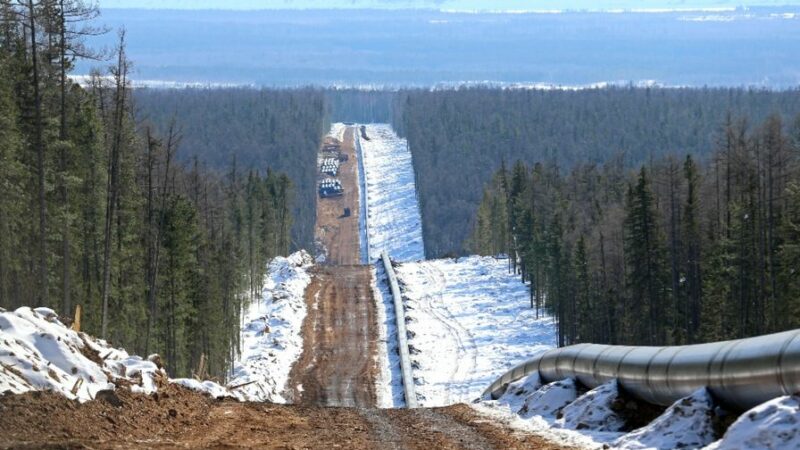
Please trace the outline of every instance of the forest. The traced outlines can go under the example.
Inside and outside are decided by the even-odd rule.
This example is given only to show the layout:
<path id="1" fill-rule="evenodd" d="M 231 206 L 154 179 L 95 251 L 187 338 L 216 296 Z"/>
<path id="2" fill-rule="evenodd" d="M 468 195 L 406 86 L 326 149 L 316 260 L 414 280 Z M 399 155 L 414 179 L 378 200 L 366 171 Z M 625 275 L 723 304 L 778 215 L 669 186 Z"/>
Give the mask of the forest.
<path id="1" fill-rule="evenodd" d="M 466 253 L 464 243 L 468 236 L 481 198 L 483 188 L 505 161 L 541 162 L 567 171 L 580 164 L 616 161 L 628 168 L 655 161 L 668 154 L 693 154 L 699 162 L 707 160 L 723 134 L 721 130 L 728 114 L 761 122 L 774 112 L 791 118 L 800 112 L 800 90 L 777 91 L 715 88 L 689 89 L 611 87 L 573 91 L 473 88 L 450 90 L 401 90 L 393 103 L 393 126 L 408 142 L 412 152 L 423 219 L 423 227 L 427 256 L 432 257 Z"/>
<path id="2" fill-rule="evenodd" d="M 188 105 L 141 114 L 131 86 L 131 63 L 126 56 L 125 33 L 120 31 L 115 50 L 105 55 L 85 47 L 86 37 L 109 31 L 91 26 L 98 10 L 80 1 L 0 2 L 0 307 L 48 306 L 70 321 L 78 304 L 82 307 L 81 329 L 137 354 L 160 353 L 171 376 L 186 376 L 205 365 L 204 375 L 223 378 L 238 350 L 240 311 L 259 292 L 267 259 L 290 250 L 294 185 L 286 173 L 268 169 L 277 152 L 219 160 L 210 147 L 199 148 L 197 142 L 210 136 L 195 136 L 195 124 L 180 114 Z M 283 95 L 261 92 L 286 114 L 300 119 L 312 114 L 296 105 L 315 95 L 300 92 Z M 89 58 L 109 68 L 96 71 L 84 85 L 72 81 L 69 75 L 77 58 Z M 221 145 L 228 136 L 216 136 L 208 145 Z M 318 120 L 294 126 L 322 127 Z M 266 120 L 277 128 L 287 126 L 284 122 Z M 235 101 L 235 91 L 219 95 Z M 232 127 L 235 121 L 227 118 L 225 126 Z M 273 145 L 289 145 L 276 138 Z"/>
<path id="3" fill-rule="evenodd" d="M 254 168 L 263 173 L 268 169 L 284 173 L 294 182 L 292 209 L 294 219 L 291 237 L 293 249 L 313 248 L 313 241 L 316 201 L 316 153 L 329 126 L 325 94 L 320 89 L 264 89 L 242 88 L 188 89 L 134 89 L 135 109 L 137 116 L 155 124 L 158 131 L 165 134 L 173 118 L 180 124 L 182 131 L 181 151 L 178 158 L 190 163 L 195 157 L 214 170 L 228 170 L 234 163 L 239 167 Z"/>
<path id="4" fill-rule="evenodd" d="M 557 318 L 559 346 L 584 342 L 644 345 L 673 345 L 741 338 L 800 327 L 800 142 L 800 115 L 786 118 L 776 113 L 759 122 L 730 115 L 721 125 L 721 134 L 710 149 L 697 155 L 688 152 L 666 153 L 630 170 L 621 156 L 602 164 L 588 162 L 574 165 L 568 172 L 549 162 L 502 164 L 484 190 L 468 246 L 483 255 L 509 254 L 509 267 L 530 283 L 531 306 Z"/>

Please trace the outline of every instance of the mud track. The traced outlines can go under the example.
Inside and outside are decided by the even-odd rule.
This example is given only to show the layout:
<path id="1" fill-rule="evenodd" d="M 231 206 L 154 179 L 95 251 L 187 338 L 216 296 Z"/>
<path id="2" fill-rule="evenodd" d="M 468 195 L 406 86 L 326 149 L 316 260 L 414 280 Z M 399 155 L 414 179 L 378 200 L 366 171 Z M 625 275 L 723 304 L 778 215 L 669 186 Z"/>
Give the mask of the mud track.
<path id="1" fill-rule="evenodd" d="M 326 253 L 326 264 L 335 265 L 351 265 L 360 264 L 358 166 L 357 155 L 355 151 L 354 137 L 355 127 L 347 127 L 344 136 L 344 141 L 340 143 L 334 138 L 327 137 L 322 145 L 339 143 L 341 153 L 348 157 L 347 161 L 340 163 L 338 178 L 341 182 L 345 193 L 340 197 L 318 199 L 315 235 L 315 239 L 324 246 Z M 350 208 L 351 213 L 350 217 L 344 217 L 344 208 Z M 327 175 L 320 178 L 329 178 Z"/>
<path id="2" fill-rule="evenodd" d="M 368 266 L 320 266 L 314 269 L 312 281 L 305 293 L 308 310 L 303 327 L 304 349 L 300 359 L 293 367 L 289 379 L 289 386 L 294 403 L 306 405 L 374 407 L 376 403 L 375 383 L 378 369 L 375 357 L 377 341 L 375 304 L 371 287 L 371 273 Z"/>

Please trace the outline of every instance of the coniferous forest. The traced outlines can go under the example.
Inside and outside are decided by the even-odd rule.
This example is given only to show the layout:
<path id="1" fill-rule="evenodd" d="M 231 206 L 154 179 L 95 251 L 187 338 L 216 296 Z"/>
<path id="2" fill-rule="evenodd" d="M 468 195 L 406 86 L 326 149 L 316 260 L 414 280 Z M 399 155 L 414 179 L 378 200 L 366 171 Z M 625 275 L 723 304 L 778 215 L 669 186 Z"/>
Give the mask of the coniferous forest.
<path id="1" fill-rule="evenodd" d="M 316 199 L 316 156 L 322 137 L 329 128 L 326 118 L 326 98 L 320 89 L 275 89 L 218 88 L 214 89 L 136 89 L 134 93 L 136 114 L 160 126 L 160 132 L 166 132 L 172 119 L 176 119 L 183 131 L 179 159 L 190 163 L 195 157 L 215 170 L 229 170 L 235 160 L 237 166 L 244 168 L 272 169 L 286 174 L 293 181 L 292 214 L 294 218 L 291 237 L 294 248 L 313 248 Z"/>
<path id="2" fill-rule="evenodd" d="M 82 45 L 86 37 L 107 31 L 89 25 L 98 10 L 77 1 L 0 2 L 0 243 L 0 307 L 47 306 L 70 318 L 78 304 L 83 308 L 82 329 L 138 354 L 160 353 L 171 375 L 189 375 L 204 355 L 209 375 L 223 377 L 238 348 L 240 316 L 244 302 L 259 292 L 267 259 L 288 252 L 291 242 L 293 184 L 286 174 L 268 169 L 268 161 L 222 164 L 208 153 L 196 152 L 189 157 L 183 155 L 186 144 L 197 142 L 181 120 L 180 107 L 167 114 L 138 114 L 130 81 L 131 63 L 126 57 L 124 32 L 120 32 L 117 47 L 109 54 L 96 53 Z M 77 58 L 95 59 L 98 66 L 110 66 L 79 85 L 68 77 Z M 281 114 L 305 115 L 290 96 L 267 104 L 267 108 L 282 108 Z"/>
<path id="3" fill-rule="evenodd" d="M 743 118 L 729 118 L 724 122 L 712 152 L 699 159 L 690 153 L 670 154 L 647 161 L 635 170 L 628 169 L 620 157 L 603 164 L 583 163 L 564 171 L 551 162 L 518 163 L 500 169 L 485 188 L 468 245 L 471 249 L 484 255 L 510 254 L 509 264 L 530 284 L 531 306 L 557 318 L 560 346 L 583 342 L 646 345 L 670 345 L 735 339 L 800 327 L 800 155 L 800 115 L 790 119 L 776 114 L 756 123 Z"/>
<path id="4" fill-rule="evenodd" d="M 555 165 L 565 172 L 578 164 L 617 161 L 625 167 L 634 168 L 668 154 L 695 155 L 698 160 L 706 160 L 717 145 L 727 116 L 749 118 L 752 123 L 760 123 L 773 113 L 792 118 L 800 112 L 800 90 L 776 91 L 729 88 L 654 88 L 613 87 L 601 89 L 565 90 L 466 88 L 451 90 L 405 90 L 399 92 L 393 102 L 393 126 L 408 142 L 413 155 L 427 257 L 467 253 L 463 243 L 467 238 L 482 195 L 482 190 L 504 161 L 511 163 L 517 160 Z"/>

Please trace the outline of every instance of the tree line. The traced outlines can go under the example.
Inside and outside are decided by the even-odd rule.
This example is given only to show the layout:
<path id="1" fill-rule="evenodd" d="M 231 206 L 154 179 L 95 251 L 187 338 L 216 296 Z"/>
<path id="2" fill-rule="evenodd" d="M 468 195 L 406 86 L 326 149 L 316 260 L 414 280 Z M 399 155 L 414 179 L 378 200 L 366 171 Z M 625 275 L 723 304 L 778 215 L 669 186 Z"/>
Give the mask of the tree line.
<path id="1" fill-rule="evenodd" d="M 102 57 L 83 46 L 85 36 L 105 31 L 90 26 L 98 10 L 78 0 L 5 1 L 0 2 L 0 279 L 0 307 L 47 306 L 70 318 L 79 304 L 83 310 L 82 329 L 138 354 L 160 353 L 171 375 L 185 376 L 203 364 L 211 376 L 224 377 L 238 350 L 242 307 L 260 292 L 267 259 L 289 251 L 293 186 L 286 174 L 269 170 L 257 170 L 232 160 L 224 170 L 212 170 L 198 157 L 181 159 L 179 155 L 188 136 L 178 120 L 149 121 L 136 114 L 130 79 L 131 64 L 125 54 L 125 34 L 121 31 L 107 70 L 97 71 L 81 86 L 68 77 L 76 58 Z"/>
<path id="2" fill-rule="evenodd" d="M 706 158 L 668 154 L 631 171 L 619 157 L 603 164 L 582 163 L 565 172 L 553 163 L 536 163 L 530 166 L 520 160 L 507 169 L 504 162 L 484 190 L 468 245 L 474 251 L 483 255 L 510 254 L 509 266 L 530 284 L 531 307 L 557 318 L 559 346 L 585 342 L 642 345 L 674 345 L 740 338 L 800 327 L 800 138 L 800 115 L 788 122 L 776 113 L 754 126 L 746 119 L 726 118 L 711 152 Z"/>
<path id="3" fill-rule="evenodd" d="M 136 88 L 134 92 L 136 114 L 156 124 L 160 132 L 165 133 L 172 118 L 177 119 L 184 131 L 179 159 L 188 163 L 196 157 L 205 162 L 210 169 L 225 171 L 230 167 L 234 158 L 241 167 L 269 168 L 287 174 L 294 182 L 295 200 L 292 204 L 292 214 L 295 218 L 292 229 L 292 249 L 313 248 L 314 224 L 316 215 L 316 190 L 317 152 L 329 127 L 326 95 L 322 90 L 310 88 L 288 89 L 225 88 L 205 89 L 197 88 L 169 89 Z"/>
<path id="4" fill-rule="evenodd" d="M 800 90 L 772 91 L 732 88 L 670 89 L 622 87 L 573 91 L 470 88 L 447 90 L 402 90 L 393 102 L 393 125 L 400 135 L 407 138 L 413 157 L 423 221 L 423 229 L 428 257 L 465 253 L 464 243 L 481 199 L 482 189 L 503 161 L 537 161 L 558 166 L 566 170 L 583 163 L 604 163 L 617 157 L 625 167 L 635 167 L 658 159 L 665 154 L 685 152 L 704 160 L 713 148 L 719 125 L 724 122 L 727 112 L 761 122 L 774 112 L 790 117 L 800 113 Z"/>

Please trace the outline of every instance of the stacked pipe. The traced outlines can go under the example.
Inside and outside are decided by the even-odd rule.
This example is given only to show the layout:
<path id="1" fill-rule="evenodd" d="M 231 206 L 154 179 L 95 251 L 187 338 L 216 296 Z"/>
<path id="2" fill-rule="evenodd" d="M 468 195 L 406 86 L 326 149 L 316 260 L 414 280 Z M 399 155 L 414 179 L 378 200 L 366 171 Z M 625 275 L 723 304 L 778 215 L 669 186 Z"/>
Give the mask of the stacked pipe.
<path id="1" fill-rule="evenodd" d="M 343 191 L 343 188 L 339 179 L 327 178 L 322 180 L 319 184 L 319 192 L 322 197 L 326 197 L 333 196 L 342 195 Z"/>
<path id="2" fill-rule="evenodd" d="M 320 172 L 326 174 L 333 176 L 337 175 L 339 167 L 339 163 L 338 159 L 334 158 L 325 158 L 320 165 Z"/>

